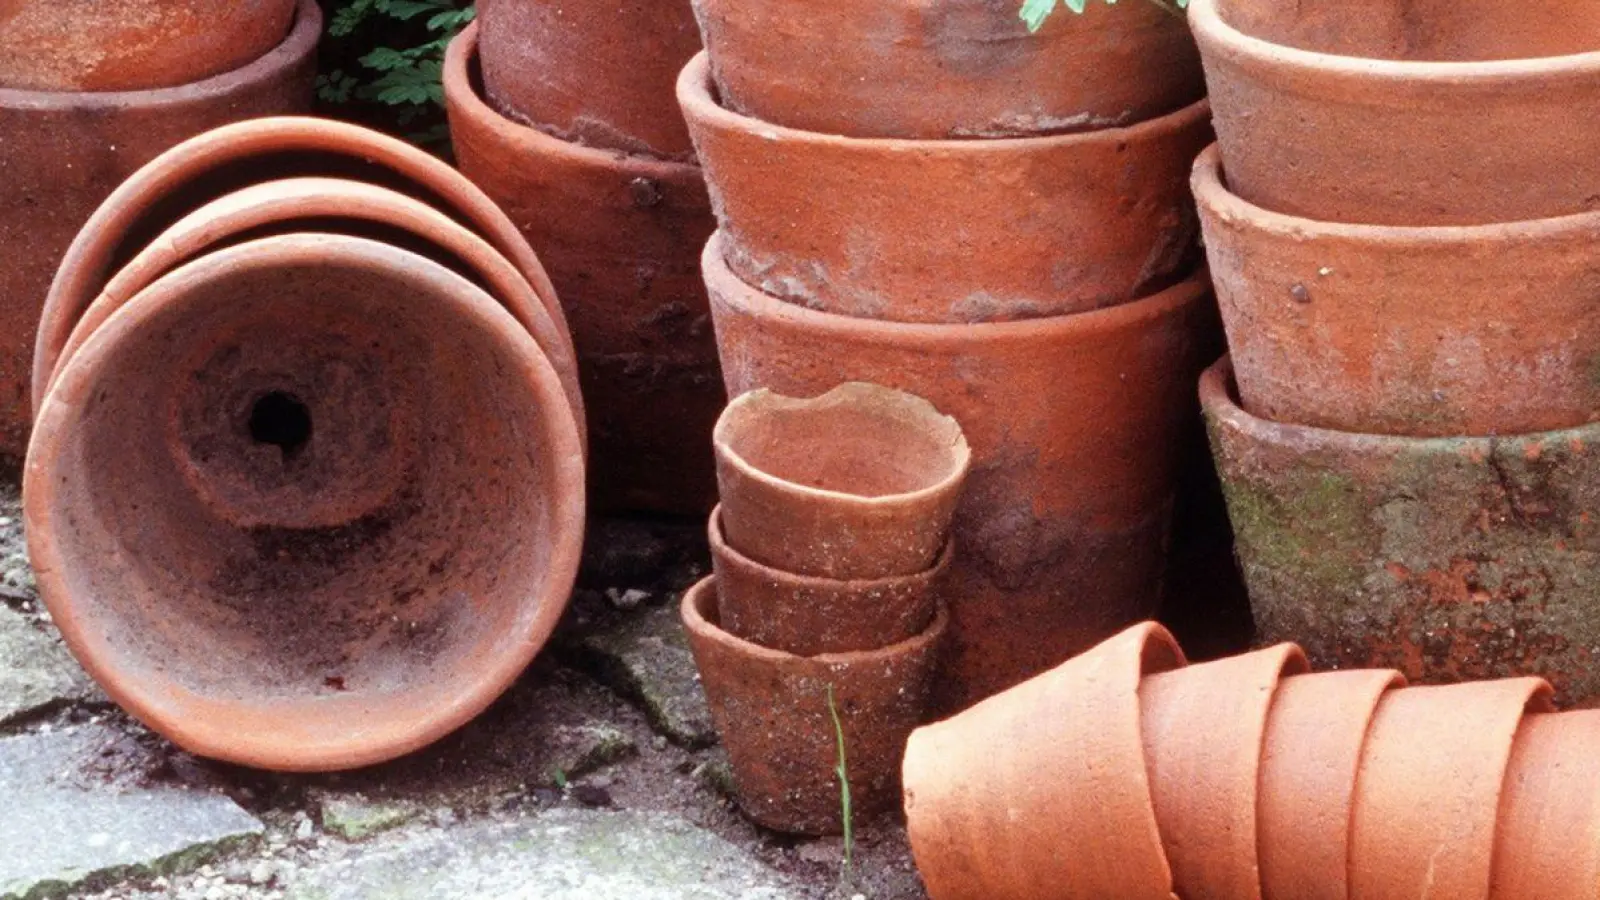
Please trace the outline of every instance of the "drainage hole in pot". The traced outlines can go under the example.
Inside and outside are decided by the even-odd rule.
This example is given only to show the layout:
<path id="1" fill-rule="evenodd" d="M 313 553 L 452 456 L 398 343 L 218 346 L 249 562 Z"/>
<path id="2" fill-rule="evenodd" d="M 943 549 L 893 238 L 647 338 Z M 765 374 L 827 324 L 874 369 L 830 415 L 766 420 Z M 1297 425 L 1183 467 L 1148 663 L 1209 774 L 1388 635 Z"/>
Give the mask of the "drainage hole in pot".
<path id="1" fill-rule="evenodd" d="M 285 464 L 294 459 L 304 448 L 312 437 L 312 422 L 310 412 L 305 403 L 290 393 L 277 391 L 263 395 L 252 406 L 249 424 L 250 436 L 257 442 L 276 446 L 281 450 Z"/>

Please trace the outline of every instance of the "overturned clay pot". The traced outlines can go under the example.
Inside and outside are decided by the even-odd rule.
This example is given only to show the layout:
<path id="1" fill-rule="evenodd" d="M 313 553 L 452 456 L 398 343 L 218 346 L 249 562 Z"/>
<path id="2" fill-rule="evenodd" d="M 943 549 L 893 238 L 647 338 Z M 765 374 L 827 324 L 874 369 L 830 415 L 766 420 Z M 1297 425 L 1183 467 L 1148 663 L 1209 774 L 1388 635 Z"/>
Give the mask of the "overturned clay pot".
<path id="1" fill-rule="evenodd" d="M 378 763 L 429 744 L 478 714 L 513 681 L 548 637 L 564 609 L 576 574 L 584 521 L 582 451 L 558 376 L 520 323 L 472 283 L 419 255 L 365 239 L 306 233 L 247 242 L 211 253 L 158 279 L 101 325 L 64 368 L 40 410 L 24 481 L 25 521 L 42 597 L 75 655 L 115 701 L 190 753 L 278 770 L 333 770 Z"/>
<path id="2" fill-rule="evenodd" d="M 1517 734 L 1503 788 L 1490 894 L 1491 900 L 1583 900 L 1593 897 L 1600 882 L 1600 767 L 1593 752 L 1600 743 L 1600 711 L 1588 710 L 1554 714 L 1535 714 L 1525 717 Z"/>

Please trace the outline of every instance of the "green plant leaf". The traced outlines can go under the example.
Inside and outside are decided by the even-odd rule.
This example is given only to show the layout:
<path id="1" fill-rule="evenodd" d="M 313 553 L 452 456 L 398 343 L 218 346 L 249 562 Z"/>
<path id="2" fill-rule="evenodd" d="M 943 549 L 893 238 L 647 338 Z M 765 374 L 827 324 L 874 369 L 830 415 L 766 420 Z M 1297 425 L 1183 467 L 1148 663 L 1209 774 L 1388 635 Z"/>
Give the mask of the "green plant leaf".
<path id="1" fill-rule="evenodd" d="M 1020 16 L 1027 26 L 1030 32 L 1037 32 L 1044 22 L 1056 7 L 1057 0 L 1025 0 L 1021 9 Z"/>

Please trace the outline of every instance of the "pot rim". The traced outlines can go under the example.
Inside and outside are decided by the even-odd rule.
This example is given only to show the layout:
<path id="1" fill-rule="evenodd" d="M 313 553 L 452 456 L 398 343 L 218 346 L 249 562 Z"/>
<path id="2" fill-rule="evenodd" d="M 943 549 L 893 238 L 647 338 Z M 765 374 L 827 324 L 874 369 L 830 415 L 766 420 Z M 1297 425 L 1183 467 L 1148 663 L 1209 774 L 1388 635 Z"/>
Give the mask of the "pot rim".
<path id="1" fill-rule="evenodd" d="M 902 585 L 913 584 L 932 584 L 947 572 L 955 551 L 955 537 L 947 539 L 934 565 L 925 571 L 908 575 L 869 579 L 836 579 L 792 573 L 770 567 L 749 558 L 727 543 L 721 520 L 722 506 L 719 502 L 709 517 L 707 531 L 713 554 L 721 554 L 736 565 L 776 585 L 790 585 L 800 590 L 836 593 L 863 593 L 892 590 Z"/>

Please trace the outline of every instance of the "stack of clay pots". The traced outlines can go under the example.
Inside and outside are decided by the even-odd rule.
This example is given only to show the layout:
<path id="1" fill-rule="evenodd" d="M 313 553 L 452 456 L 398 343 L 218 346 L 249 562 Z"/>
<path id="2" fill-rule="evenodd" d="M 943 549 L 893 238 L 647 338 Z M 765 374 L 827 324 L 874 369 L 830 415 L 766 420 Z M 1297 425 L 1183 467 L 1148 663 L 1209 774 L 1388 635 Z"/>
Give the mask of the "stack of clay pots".
<path id="1" fill-rule="evenodd" d="M 1261 637 L 1301 641 L 1317 665 L 1393 665 L 1415 680 L 1452 680 L 1529 672 L 1549 678 L 1563 702 L 1600 697 L 1600 531 L 1592 520 L 1600 501 L 1600 161 L 1600 28 L 1574 4 L 1409 3 L 1287 4 L 1259 0 L 1196 0 L 1190 14 L 1205 60 L 1220 145 L 1200 157 L 1192 177 L 1232 355 L 1204 378 L 1202 392 Z"/>
<path id="2" fill-rule="evenodd" d="M 715 476 L 710 450 L 710 432 L 726 401 L 697 256 L 715 226 L 704 182 L 673 94 L 674 75 L 701 46 L 688 0 L 577 2 L 573 0 L 481 0 L 477 21 L 454 42 L 445 61 L 444 86 L 456 158 L 461 170 L 506 210 L 547 267 L 572 323 L 592 441 L 591 497 L 603 510 L 705 515 L 715 502 Z"/>
<path id="3" fill-rule="evenodd" d="M 350 125 L 302 118 L 268 118 L 227 126 L 182 143 L 138 171 L 95 212 L 68 251 L 45 307 L 35 362 L 36 417 L 23 486 L 28 541 L 43 600 L 74 654 L 117 703 L 192 753 L 284 771 L 341 769 L 387 760 L 440 738 L 482 710 L 512 682 L 555 628 L 575 579 L 584 523 L 582 409 L 567 328 L 541 265 L 505 214 L 458 172 L 414 147 Z"/>
<path id="4" fill-rule="evenodd" d="M 715 440 L 721 502 L 708 526 L 715 573 L 684 598 L 683 616 L 717 728 L 729 753 L 741 806 L 753 820 L 778 831 L 835 834 L 846 826 L 839 779 L 846 778 L 855 812 L 866 817 L 894 808 L 899 798 L 899 763 L 910 731 L 925 720 L 948 616 L 942 600 L 953 553 L 951 526 L 972 457 L 959 425 L 921 398 L 875 385 L 848 382 L 812 400 L 797 400 L 759 389 L 735 399 L 717 424 Z"/>
<path id="5" fill-rule="evenodd" d="M 1211 137 L 1196 56 L 1181 20 L 1152 4 L 1095 5 L 1081 16 L 1063 13 L 1031 36 L 1012 5 L 987 1 L 796 3 L 696 0 L 707 52 L 684 69 L 677 88 L 722 227 L 702 257 L 729 395 L 762 387 L 810 397 L 851 379 L 888 385 L 926 398 L 959 421 L 972 445 L 974 474 L 956 515 L 957 554 L 951 565 L 952 654 L 940 686 L 941 705 L 951 709 L 1010 686 L 1154 612 L 1161 595 L 1181 434 L 1190 413 L 1209 311 L 1208 280 L 1197 268 L 1196 224 L 1185 180 L 1191 161 Z"/>
<path id="6" fill-rule="evenodd" d="M 1356 670 L 1310 674 L 1301 649 L 1292 643 L 1186 668 L 1180 648 L 1160 626 L 1145 623 L 1109 640 L 1077 659 L 950 719 L 913 733 L 904 762 L 905 805 L 915 858 L 932 900 L 1170 900 L 1325 900 L 1438 897 L 1453 900 L 1593 900 L 1600 887 L 1600 769 L 1593 752 L 1600 737 L 1600 711 L 1553 713 L 1549 683 L 1533 677 L 1411 688 L 1396 670 Z"/>

